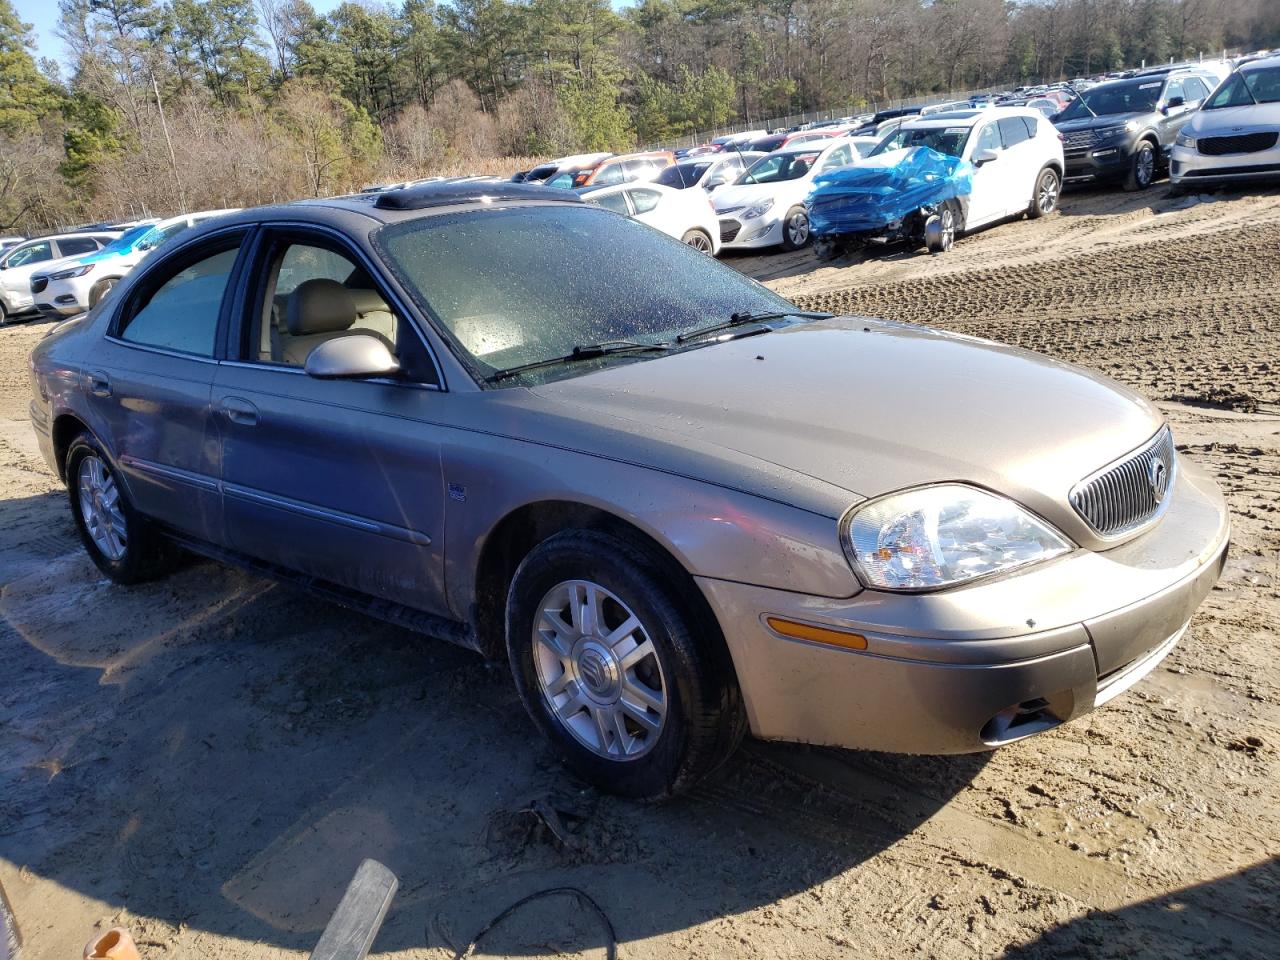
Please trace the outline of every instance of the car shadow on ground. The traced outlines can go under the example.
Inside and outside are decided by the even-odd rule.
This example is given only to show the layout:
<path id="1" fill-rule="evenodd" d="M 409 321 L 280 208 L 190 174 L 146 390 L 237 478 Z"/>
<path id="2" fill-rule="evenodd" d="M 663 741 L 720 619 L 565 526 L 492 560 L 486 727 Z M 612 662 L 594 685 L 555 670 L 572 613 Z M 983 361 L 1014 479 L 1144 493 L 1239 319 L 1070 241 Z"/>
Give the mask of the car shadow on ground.
<path id="1" fill-rule="evenodd" d="M 646 806 L 606 797 L 568 778 L 522 712 L 504 667 L 457 648 L 391 627 L 218 565 L 191 560 L 165 581 L 126 589 L 105 581 L 80 550 L 67 524 L 52 532 L 37 566 L 6 546 L 0 570 L 0 796 L 0 856 L 29 875 L 164 923 L 297 949 L 310 949 L 362 857 L 376 857 L 398 874 L 402 883 L 377 949 L 458 945 L 516 899 L 550 887 L 580 886 L 600 902 L 624 942 L 674 931 L 775 902 L 849 869 L 883 851 L 946 804 L 983 767 L 985 757 L 893 758 L 750 742 L 710 781 L 676 803 Z M 514 954 L 601 946 L 604 935 L 589 914 L 550 900 L 531 905 L 486 939 L 486 950 Z M 26 505 L 37 514 L 66 508 L 62 497 L 47 493 Z"/>
<path id="2" fill-rule="evenodd" d="M 1029 943 L 1013 947 L 1003 954 L 1005 960 L 1053 960 L 1064 957 L 1079 957 L 1154 960 L 1188 955 L 1188 943 L 1204 944 L 1205 956 L 1235 957 L 1272 956 L 1275 935 L 1274 922 L 1277 899 L 1280 894 L 1280 858 L 1272 858 L 1233 874 L 1111 911 L 1092 911 L 1054 928 Z"/>

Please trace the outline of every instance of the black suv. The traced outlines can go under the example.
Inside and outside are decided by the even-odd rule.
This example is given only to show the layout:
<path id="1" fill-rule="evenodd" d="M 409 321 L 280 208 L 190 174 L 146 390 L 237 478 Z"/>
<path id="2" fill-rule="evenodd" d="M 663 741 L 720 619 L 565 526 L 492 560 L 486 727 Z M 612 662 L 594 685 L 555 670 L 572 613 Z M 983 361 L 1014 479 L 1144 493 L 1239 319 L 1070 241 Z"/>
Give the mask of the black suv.
<path id="1" fill-rule="evenodd" d="M 1150 73 L 1099 84 L 1081 93 L 1053 122 L 1064 138 L 1065 181 L 1069 183 L 1097 180 L 1122 180 L 1126 190 L 1144 190 L 1166 164 L 1176 135 L 1218 82 L 1211 74 L 1188 71 Z"/>

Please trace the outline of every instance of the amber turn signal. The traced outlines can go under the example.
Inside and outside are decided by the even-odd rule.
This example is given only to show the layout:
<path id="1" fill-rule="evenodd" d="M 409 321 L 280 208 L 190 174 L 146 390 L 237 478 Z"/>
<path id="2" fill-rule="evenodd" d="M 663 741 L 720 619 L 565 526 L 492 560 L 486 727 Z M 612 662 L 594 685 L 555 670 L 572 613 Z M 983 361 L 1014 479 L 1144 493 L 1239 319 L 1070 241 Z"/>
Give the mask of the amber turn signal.
<path id="1" fill-rule="evenodd" d="M 766 619 L 767 625 L 777 633 L 785 637 L 836 646 L 848 649 L 863 650 L 867 649 L 867 639 L 862 635 L 809 624 L 792 621 L 769 615 Z"/>

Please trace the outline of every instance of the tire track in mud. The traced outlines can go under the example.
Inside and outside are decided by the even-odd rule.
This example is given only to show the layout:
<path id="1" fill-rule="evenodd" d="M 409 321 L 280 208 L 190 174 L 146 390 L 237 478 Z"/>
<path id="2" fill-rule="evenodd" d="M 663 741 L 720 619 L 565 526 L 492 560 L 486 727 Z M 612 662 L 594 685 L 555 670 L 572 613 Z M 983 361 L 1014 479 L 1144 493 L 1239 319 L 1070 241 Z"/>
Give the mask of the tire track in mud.
<path id="1" fill-rule="evenodd" d="M 1040 264 L 1019 264 L 861 286 L 793 298 L 806 309 L 883 317 L 996 340 L 1090 366 L 1156 399 L 1202 403 L 1249 412 L 1280 403 L 1280 300 L 1275 295 L 1274 256 L 1280 245 L 1280 223 L 1267 223 L 1204 235 L 1146 240 L 1121 248 Z"/>

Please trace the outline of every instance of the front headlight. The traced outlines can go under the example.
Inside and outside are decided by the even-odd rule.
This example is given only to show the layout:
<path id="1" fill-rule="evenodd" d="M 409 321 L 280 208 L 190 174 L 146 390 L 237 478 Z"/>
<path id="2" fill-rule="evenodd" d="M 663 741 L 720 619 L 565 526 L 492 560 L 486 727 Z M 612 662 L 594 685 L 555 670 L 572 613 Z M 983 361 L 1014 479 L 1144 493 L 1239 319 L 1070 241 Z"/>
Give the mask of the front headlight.
<path id="1" fill-rule="evenodd" d="M 741 219 L 746 220 L 755 219 L 761 216 L 773 207 L 774 203 L 773 199 L 767 199 L 749 207 L 741 214 Z"/>
<path id="2" fill-rule="evenodd" d="M 1179 146 L 1194 149 L 1196 144 L 1195 138 L 1189 136 L 1185 130 L 1180 130 L 1175 139 L 1175 144 Z"/>
<path id="3" fill-rule="evenodd" d="M 954 585 L 1047 560 L 1071 551 L 1073 545 L 1047 524 L 1011 500 L 963 484 L 943 484 L 909 490 L 870 501 L 849 513 L 842 527 L 844 547 L 860 576 L 871 587 L 887 590 L 922 591 Z"/>
<path id="4" fill-rule="evenodd" d="M 1129 124 L 1125 124 L 1101 128 L 1097 130 L 1097 136 L 1099 140 L 1111 139 L 1124 134 L 1130 132 Z"/>
<path id="5" fill-rule="evenodd" d="M 90 264 L 50 274 L 49 280 L 61 280 L 84 276 L 94 269 L 94 265 Z"/>

